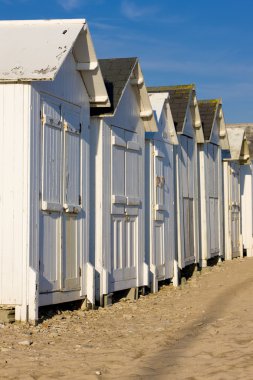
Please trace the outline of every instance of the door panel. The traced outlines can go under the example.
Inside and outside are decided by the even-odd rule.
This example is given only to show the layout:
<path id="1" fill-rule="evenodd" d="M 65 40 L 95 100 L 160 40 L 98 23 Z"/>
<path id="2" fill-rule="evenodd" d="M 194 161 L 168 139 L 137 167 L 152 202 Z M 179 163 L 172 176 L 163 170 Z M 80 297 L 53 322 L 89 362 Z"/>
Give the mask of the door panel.
<path id="1" fill-rule="evenodd" d="M 125 152 L 126 146 L 124 130 L 113 126 L 112 131 L 112 147 L 111 166 L 111 170 L 112 204 L 112 213 L 117 214 L 124 214 L 125 209 L 124 208 L 126 203 L 125 188 Z"/>
<path id="2" fill-rule="evenodd" d="M 195 142 L 193 139 L 189 138 L 187 138 L 187 149 L 188 155 L 187 153 L 188 169 L 188 196 L 189 198 L 193 198 L 194 196 L 194 190 L 195 170 Z"/>
<path id="3" fill-rule="evenodd" d="M 208 178 L 209 180 L 207 188 L 208 195 L 207 200 L 208 198 L 209 218 L 209 226 L 208 224 L 209 232 L 209 253 L 211 256 L 219 254 L 220 250 L 219 243 L 219 170 L 218 151 L 218 147 L 210 142 L 208 145 L 208 156 L 207 160 L 208 164 Z"/>
<path id="4" fill-rule="evenodd" d="M 112 185 L 112 204 L 111 227 L 112 234 L 111 239 L 111 268 L 112 272 L 111 281 L 111 291 L 115 289 L 113 283 L 119 283 L 137 278 L 138 237 L 138 219 L 139 209 L 141 206 L 139 186 L 140 165 L 139 162 L 141 150 L 138 141 L 138 137 L 136 133 L 130 132 L 113 126 L 112 131 L 112 177 L 111 181 Z M 117 284 L 117 290 L 121 287 Z"/>
<path id="5" fill-rule="evenodd" d="M 117 216 L 112 216 L 112 236 L 111 240 L 112 244 L 112 269 L 114 270 L 121 269 L 126 266 L 125 265 L 125 217 L 123 216 L 121 217 Z"/>
<path id="6" fill-rule="evenodd" d="M 40 213 L 40 234 L 39 238 L 40 258 L 39 264 L 40 272 L 40 284 L 39 289 L 40 293 L 56 291 L 60 290 L 61 286 L 61 219 L 59 213 Z"/>
<path id="7" fill-rule="evenodd" d="M 232 162 L 231 167 L 231 220 L 232 224 L 231 228 L 232 246 L 232 257 L 236 257 L 240 255 L 240 198 L 239 185 L 240 187 L 239 172 L 240 168 L 238 164 Z"/>
<path id="8" fill-rule="evenodd" d="M 80 236 L 78 218 L 77 216 L 69 215 L 65 214 L 63 218 L 63 247 L 62 266 L 63 286 L 63 290 L 73 290 L 80 289 L 80 254 L 79 256 L 80 248 Z"/>
<path id="9" fill-rule="evenodd" d="M 165 264 L 164 249 L 164 223 L 162 223 L 156 222 L 154 228 L 154 241 L 153 260 L 153 264 L 154 262 L 156 266 L 159 266 Z"/>
<path id="10" fill-rule="evenodd" d="M 81 211 L 80 197 L 81 191 L 81 170 L 80 159 L 81 161 L 80 136 L 81 129 L 80 120 L 80 109 L 77 107 L 51 101 L 47 99 L 42 101 L 42 126 L 41 199 L 42 197 L 40 219 L 41 223 L 40 232 L 40 292 L 47 292 L 63 290 L 73 290 L 80 289 L 80 256 L 81 252 L 80 239 L 80 219 L 77 214 Z"/>
<path id="11" fill-rule="evenodd" d="M 128 217 L 125 223 L 126 239 L 126 259 L 125 264 L 126 268 L 135 268 L 137 263 L 137 259 L 138 239 L 138 219 L 137 217 L 131 216 L 132 217 Z M 135 273 L 135 269 L 134 271 L 131 273 Z"/>
<path id="12" fill-rule="evenodd" d="M 52 105 L 44 103 L 42 109 L 43 114 L 42 131 L 42 192 L 42 206 L 41 204 L 43 210 L 59 211 L 62 209 L 61 198 L 61 181 L 62 159 L 62 126 L 60 112 L 60 107 L 52 103 Z"/>

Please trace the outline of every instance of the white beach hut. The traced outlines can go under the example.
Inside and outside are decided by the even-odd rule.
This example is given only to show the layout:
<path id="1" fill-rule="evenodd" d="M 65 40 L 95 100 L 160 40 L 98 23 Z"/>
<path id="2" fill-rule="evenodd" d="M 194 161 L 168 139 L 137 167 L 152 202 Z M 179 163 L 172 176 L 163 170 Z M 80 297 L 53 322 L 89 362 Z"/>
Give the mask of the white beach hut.
<path id="1" fill-rule="evenodd" d="M 174 175 L 174 146 L 178 141 L 169 104 L 169 92 L 156 93 L 154 88 L 148 88 L 150 99 L 158 127 L 158 132 L 146 132 L 145 136 L 146 140 L 145 157 L 146 168 L 145 169 L 145 182 L 146 198 L 145 203 L 146 223 L 145 234 L 146 250 L 146 260 L 149 264 L 150 272 L 150 286 L 153 291 L 158 291 L 158 282 L 167 279 L 173 279 L 177 285 L 177 268 L 176 271 L 176 276 L 174 276 L 174 267 L 176 244 L 175 212 Z"/>
<path id="2" fill-rule="evenodd" d="M 199 109 L 205 141 L 205 144 L 198 144 L 199 154 L 199 192 L 201 217 L 200 234 L 200 266 L 205 267 L 209 259 L 216 257 L 223 257 L 224 252 L 223 245 L 223 237 L 224 233 L 223 224 L 223 194 L 222 179 L 223 175 L 222 158 L 222 149 L 228 150 L 229 146 L 228 141 L 222 108 L 222 103 L 220 99 L 214 99 L 212 100 L 198 100 Z"/>
<path id="3" fill-rule="evenodd" d="M 109 295 L 114 292 L 131 288 L 137 288 L 148 284 L 148 269 L 144 255 L 145 243 L 144 226 L 145 220 L 144 209 L 145 205 L 144 172 L 145 131 L 156 131 L 157 127 L 139 63 L 137 58 L 116 58 L 99 60 L 100 65 L 111 103 L 111 109 L 92 109 L 91 142 L 91 226 L 90 230 L 91 254 L 96 270 L 96 298 L 101 304 L 106 304 Z"/>
<path id="4" fill-rule="evenodd" d="M 199 229 L 200 221 L 198 185 L 198 162 L 197 143 L 204 143 L 204 138 L 196 95 L 195 85 L 184 85 L 182 86 L 173 86 L 168 88 L 170 96 L 170 105 L 173 118 L 178 137 L 178 145 L 176 157 L 176 195 L 177 217 L 177 247 L 178 265 L 180 269 L 199 262 Z"/>
<path id="5" fill-rule="evenodd" d="M 204 138 L 196 96 L 195 85 L 190 85 L 151 87 L 150 90 L 159 93 L 169 92 L 169 102 L 174 124 L 176 130 L 178 141 L 176 152 L 175 177 L 176 212 L 177 218 L 176 228 L 177 238 L 177 253 L 176 258 L 178 262 L 178 267 L 182 269 L 192 264 L 198 263 L 199 259 L 199 216 L 198 193 L 198 166 L 197 143 L 204 143 Z"/>
<path id="6" fill-rule="evenodd" d="M 242 242 L 244 251 L 247 256 L 253 256 L 253 162 L 252 164 L 253 156 L 253 124 L 245 123 L 239 124 L 227 124 L 227 128 L 240 128 L 244 130 L 244 142 L 245 146 L 244 153 L 249 154 L 248 165 L 240 165 L 240 183 L 241 205 L 241 224 Z M 247 156 L 243 158 L 247 160 Z"/>
<path id="7" fill-rule="evenodd" d="M 241 198 L 240 179 L 241 165 L 246 164 L 250 162 L 249 147 L 246 138 L 244 128 L 231 128 L 226 126 L 230 149 L 229 154 L 223 158 L 223 174 L 224 196 L 224 223 L 225 259 L 232 259 L 243 255 L 242 233 L 241 216 Z"/>
<path id="8" fill-rule="evenodd" d="M 1 176 L 0 193 L 0 305 L 10 305 L 15 307 L 15 319 L 35 321 L 38 317 L 38 306 L 88 298 L 90 302 L 94 302 L 94 269 L 88 260 L 89 256 L 88 224 L 89 212 L 89 139 L 90 105 L 95 108 L 101 106 L 110 105 L 87 25 L 85 20 L 50 20 L 46 21 L 0 21 L 1 58 L 0 67 L 0 172 Z"/>

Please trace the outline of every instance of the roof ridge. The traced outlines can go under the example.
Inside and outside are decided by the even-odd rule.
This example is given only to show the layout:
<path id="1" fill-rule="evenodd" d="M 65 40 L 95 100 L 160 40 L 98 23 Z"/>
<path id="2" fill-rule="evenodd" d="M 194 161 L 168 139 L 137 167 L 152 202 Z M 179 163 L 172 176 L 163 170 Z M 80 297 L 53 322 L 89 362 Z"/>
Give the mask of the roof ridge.
<path id="1" fill-rule="evenodd" d="M 181 84 L 183 85 L 178 85 L 160 86 L 148 86 L 147 88 L 148 92 L 161 92 L 171 90 L 195 90 L 195 84 Z"/>
<path id="2" fill-rule="evenodd" d="M 219 98 L 215 99 L 201 99 L 199 100 L 198 98 L 198 103 L 201 104 L 201 103 L 206 104 L 219 104 L 221 101 L 221 99 Z"/>

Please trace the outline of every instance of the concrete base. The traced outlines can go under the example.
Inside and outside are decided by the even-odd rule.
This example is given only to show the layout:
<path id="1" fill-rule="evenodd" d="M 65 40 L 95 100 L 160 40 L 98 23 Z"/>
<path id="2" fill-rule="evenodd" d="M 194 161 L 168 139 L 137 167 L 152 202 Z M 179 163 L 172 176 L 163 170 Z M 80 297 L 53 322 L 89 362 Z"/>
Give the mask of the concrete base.
<path id="1" fill-rule="evenodd" d="M 103 307 L 107 307 L 111 306 L 113 302 L 112 303 L 113 293 L 109 293 L 103 296 Z"/>
<path id="2" fill-rule="evenodd" d="M 206 268 L 207 266 L 207 260 L 206 259 L 202 259 L 200 262 L 200 267 L 202 268 Z"/>
<path id="3" fill-rule="evenodd" d="M 82 302 L 81 309 L 81 310 L 85 311 L 89 310 L 93 310 L 94 309 L 94 305 L 90 302 L 89 302 L 87 298 Z"/>
<path id="4" fill-rule="evenodd" d="M 10 308 L 6 309 L 0 309 L 0 323 L 11 323 L 15 322 L 15 308 Z"/>
<path id="5" fill-rule="evenodd" d="M 174 287 L 178 287 L 179 286 L 180 278 L 180 272 L 178 266 L 178 264 L 176 260 L 174 260 L 174 275 L 172 279 L 172 282 Z"/>
<path id="6" fill-rule="evenodd" d="M 138 288 L 131 288 L 128 292 L 126 296 L 126 298 L 132 301 L 133 301 L 138 299 Z"/>

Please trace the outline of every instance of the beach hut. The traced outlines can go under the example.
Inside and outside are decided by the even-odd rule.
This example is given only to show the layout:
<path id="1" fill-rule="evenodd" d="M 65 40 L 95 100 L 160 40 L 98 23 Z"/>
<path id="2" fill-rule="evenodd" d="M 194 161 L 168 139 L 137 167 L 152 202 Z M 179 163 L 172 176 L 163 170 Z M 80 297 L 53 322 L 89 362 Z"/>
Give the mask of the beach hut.
<path id="1" fill-rule="evenodd" d="M 248 256 L 253 256 L 253 165 L 252 161 L 253 157 L 253 124 L 245 123 L 241 123 L 239 124 L 227 124 L 227 128 L 240 128 L 244 130 L 244 134 L 245 154 L 248 150 L 249 157 L 248 164 L 240 166 L 240 183 L 241 205 L 241 222 L 242 242 L 244 253 Z M 248 157 L 244 157 L 245 159 Z"/>
<path id="2" fill-rule="evenodd" d="M 158 127 L 158 132 L 146 132 L 145 136 L 146 140 L 145 149 L 145 194 L 146 200 L 145 212 L 146 226 L 145 231 L 146 251 L 146 261 L 149 265 L 150 273 L 150 286 L 153 292 L 158 290 L 158 282 L 167 279 L 172 279 L 177 285 L 177 268 L 174 275 L 175 247 L 176 247 L 175 237 L 175 213 L 174 190 L 174 145 L 178 143 L 177 136 L 169 104 L 169 93 L 149 92 L 150 99 Z"/>
<path id="3" fill-rule="evenodd" d="M 41 20 L 35 21 L 0 21 L 1 58 L 0 69 L 0 169 L 1 176 L 0 193 L 0 304 L 15 307 L 15 319 L 21 321 L 38 319 L 38 306 L 89 298 L 89 302 L 94 302 L 94 269 L 88 260 L 89 252 L 88 226 L 89 222 L 89 140 L 90 106 L 95 107 L 110 105 L 88 27 L 85 20 Z"/>
<path id="4" fill-rule="evenodd" d="M 230 148 L 229 155 L 223 156 L 223 167 L 224 213 L 225 259 L 232 259 L 243 255 L 242 233 L 241 218 L 241 196 L 240 179 L 241 165 L 249 163 L 249 147 L 246 138 L 245 132 L 243 128 L 233 128 L 226 126 Z"/>
<path id="5" fill-rule="evenodd" d="M 222 150 L 228 150 L 229 146 L 228 141 L 222 108 L 222 103 L 220 99 L 214 99 L 212 100 L 198 100 L 200 114 L 205 142 L 206 143 L 198 145 L 199 155 L 199 192 L 201 220 L 200 231 L 200 266 L 203 267 L 207 266 L 207 261 L 215 257 L 223 257 L 224 252 L 223 245 L 223 210 L 222 167 Z"/>
<path id="6" fill-rule="evenodd" d="M 96 298 L 102 305 L 111 302 L 111 293 L 128 289 L 135 289 L 148 284 L 148 266 L 145 262 L 144 250 L 145 246 L 144 224 L 145 190 L 144 184 L 145 180 L 145 165 L 144 161 L 145 143 L 145 131 L 152 132 L 158 130 L 140 66 L 137 58 L 116 58 L 99 60 L 100 65 L 111 104 L 110 109 L 92 109 L 91 138 L 91 226 L 90 230 L 91 254 L 96 270 Z"/>
<path id="7" fill-rule="evenodd" d="M 150 88 L 150 91 L 158 93 L 169 92 L 169 102 L 174 124 L 176 130 L 178 142 L 175 161 L 175 183 L 176 209 L 177 221 L 176 225 L 177 241 L 177 253 L 176 257 L 179 269 L 198 263 L 199 259 L 199 217 L 198 192 L 198 166 L 197 143 L 204 143 L 204 138 L 196 95 L 195 85 L 168 86 Z"/>

